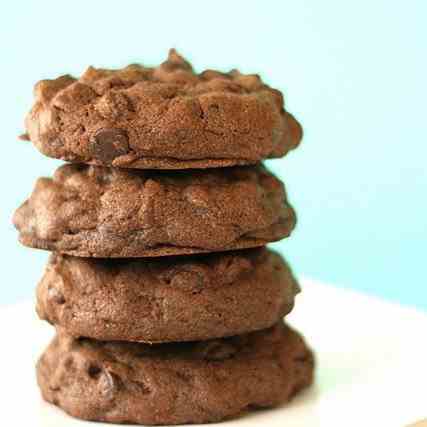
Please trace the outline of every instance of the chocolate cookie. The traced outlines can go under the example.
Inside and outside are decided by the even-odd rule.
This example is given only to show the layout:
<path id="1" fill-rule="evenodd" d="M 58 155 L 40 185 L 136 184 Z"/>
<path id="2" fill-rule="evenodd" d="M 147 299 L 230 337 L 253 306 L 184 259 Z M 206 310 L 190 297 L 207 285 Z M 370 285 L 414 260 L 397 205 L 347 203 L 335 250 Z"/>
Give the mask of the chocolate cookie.
<path id="1" fill-rule="evenodd" d="M 185 257 L 171 257 L 159 259 L 103 259 L 79 258 L 53 254 L 37 290 L 37 311 L 40 317 L 64 329 L 68 334 L 104 340 L 118 340 L 148 342 L 189 341 L 200 340 L 240 334 L 270 327 L 291 311 L 299 288 L 288 266 L 278 254 L 264 249 L 254 249 L 242 251 Z"/>
<path id="2" fill-rule="evenodd" d="M 159 424 L 201 423 L 218 421 L 235 416 L 247 409 L 270 407 L 289 400 L 300 390 L 311 384 L 313 377 L 313 356 L 300 336 L 281 322 L 273 328 L 245 335 L 208 341 L 150 345 L 138 343 L 114 342 L 105 342 L 86 339 L 75 340 L 61 334 L 54 339 L 38 363 L 37 368 L 38 381 L 44 399 L 60 407 L 73 416 L 84 419 L 120 423 Z"/>
<path id="3" fill-rule="evenodd" d="M 69 161 L 119 167 L 149 169 L 173 169 L 219 167 L 255 163 L 266 158 L 280 157 L 300 143 L 302 130 L 298 122 L 284 110 L 282 93 L 264 84 L 258 75 L 244 75 L 235 70 L 228 73 L 208 70 L 196 75 L 189 63 L 171 49 L 168 60 L 155 69 L 133 64 L 121 70 L 110 70 L 90 68 L 78 79 L 66 75 L 53 80 L 41 80 L 35 87 L 35 104 L 26 119 L 27 135 L 44 155 Z"/>
<path id="4" fill-rule="evenodd" d="M 39 178 L 31 196 L 15 213 L 14 222 L 20 233 L 20 241 L 27 246 L 51 250 L 72 255 L 92 257 L 142 257 L 217 251 L 261 246 L 289 235 L 295 224 L 295 213 L 286 201 L 285 191 L 282 183 L 261 166 L 172 172 L 127 170 L 81 165 L 66 164 L 57 170 L 53 179 Z"/>

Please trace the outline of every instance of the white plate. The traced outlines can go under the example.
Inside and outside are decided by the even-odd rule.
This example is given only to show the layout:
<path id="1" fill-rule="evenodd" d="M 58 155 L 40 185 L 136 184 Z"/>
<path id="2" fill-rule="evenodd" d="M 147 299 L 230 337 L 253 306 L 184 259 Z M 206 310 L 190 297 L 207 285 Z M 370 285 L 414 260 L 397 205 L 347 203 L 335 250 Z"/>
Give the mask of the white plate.
<path id="1" fill-rule="evenodd" d="M 318 368 L 315 386 L 295 399 L 292 403 L 276 409 L 252 413 L 237 420 L 221 423 L 221 426 L 251 427 L 255 426 L 326 427 L 356 427 L 366 426 L 403 427 L 427 417 L 427 318 L 425 314 L 353 292 L 341 290 L 309 280 L 303 280 L 303 292 L 298 298 L 296 308 L 289 318 L 292 324 L 304 333 L 308 341 L 316 351 Z M 34 361 L 52 336 L 52 328 L 35 318 L 33 305 L 29 302 L 0 310 L 0 331 L 2 338 L 2 349 L 0 356 L 0 425 L 7 427 L 65 427 L 90 425 L 84 422 L 73 419 L 54 407 L 45 403 L 40 399 L 34 376 Z"/>

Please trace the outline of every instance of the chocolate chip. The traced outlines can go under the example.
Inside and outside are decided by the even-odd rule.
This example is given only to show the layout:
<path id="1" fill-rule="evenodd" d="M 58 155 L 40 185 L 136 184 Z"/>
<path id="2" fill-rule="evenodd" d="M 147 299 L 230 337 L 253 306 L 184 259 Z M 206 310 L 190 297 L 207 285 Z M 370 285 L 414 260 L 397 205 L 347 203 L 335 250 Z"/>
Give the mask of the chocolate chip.
<path id="1" fill-rule="evenodd" d="M 116 157 L 127 154 L 129 152 L 129 148 L 127 132 L 123 129 L 107 128 L 98 129 L 91 139 L 90 143 L 91 153 L 96 159 L 109 163 L 113 161 Z"/>
<path id="2" fill-rule="evenodd" d="M 102 371 L 100 367 L 96 365 L 90 364 L 88 368 L 88 373 L 89 377 L 93 379 L 97 379 L 101 373 L 101 371 Z"/>

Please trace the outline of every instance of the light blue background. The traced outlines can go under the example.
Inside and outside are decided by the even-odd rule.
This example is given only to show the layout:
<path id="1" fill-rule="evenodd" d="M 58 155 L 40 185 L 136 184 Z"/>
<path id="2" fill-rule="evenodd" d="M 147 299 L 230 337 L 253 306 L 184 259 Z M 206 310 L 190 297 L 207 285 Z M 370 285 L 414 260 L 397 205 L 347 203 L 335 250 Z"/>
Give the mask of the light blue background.
<path id="1" fill-rule="evenodd" d="M 299 226 L 292 238 L 278 244 L 297 272 L 345 287 L 349 287 L 427 309 L 426 251 L 427 233 L 427 139 L 426 124 L 427 86 L 426 81 L 427 1 L 214 1 L 68 1 L 16 0 L 0 5 L 0 96 L 2 144 L 1 172 L 1 266 L 0 303 L 10 303 L 31 296 L 43 269 L 48 253 L 18 246 L 16 233 L 10 221 L 12 212 L 30 192 L 37 176 L 50 175 L 61 162 L 44 158 L 29 144 L 16 139 L 23 130 L 23 119 L 32 102 L 32 86 L 37 80 L 67 73 L 80 74 L 87 65 L 114 67 L 137 61 L 155 65 L 164 58 L 169 47 L 175 47 L 192 61 L 197 71 L 207 67 L 226 69 L 238 67 L 244 72 L 259 72 L 269 84 L 285 91 L 287 106 L 305 126 L 303 146 L 285 159 L 268 163 L 286 183 L 290 197 L 299 214 Z"/>

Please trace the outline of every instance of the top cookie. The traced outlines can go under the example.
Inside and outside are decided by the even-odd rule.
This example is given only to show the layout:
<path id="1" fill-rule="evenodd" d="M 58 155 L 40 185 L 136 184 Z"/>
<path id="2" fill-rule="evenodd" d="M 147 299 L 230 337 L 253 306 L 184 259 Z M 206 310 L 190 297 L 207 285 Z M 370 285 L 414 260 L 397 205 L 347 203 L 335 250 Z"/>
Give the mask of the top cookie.
<path id="1" fill-rule="evenodd" d="M 172 49 L 166 61 L 156 68 L 133 64 L 118 70 L 95 69 L 91 67 L 78 79 L 66 75 L 53 80 L 43 80 L 35 85 L 35 104 L 26 119 L 26 136 L 47 156 L 75 162 L 140 169 L 175 169 L 221 167 L 242 164 L 252 164 L 267 158 L 281 157 L 300 143 L 302 130 L 299 124 L 283 107 L 283 97 L 281 92 L 264 84 L 258 75 L 244 75 L 235 70 L 228 73 L 208 70 L 198 74 L 193 71 L 192 66 Z"/>

